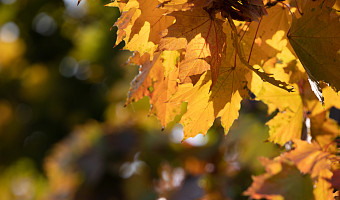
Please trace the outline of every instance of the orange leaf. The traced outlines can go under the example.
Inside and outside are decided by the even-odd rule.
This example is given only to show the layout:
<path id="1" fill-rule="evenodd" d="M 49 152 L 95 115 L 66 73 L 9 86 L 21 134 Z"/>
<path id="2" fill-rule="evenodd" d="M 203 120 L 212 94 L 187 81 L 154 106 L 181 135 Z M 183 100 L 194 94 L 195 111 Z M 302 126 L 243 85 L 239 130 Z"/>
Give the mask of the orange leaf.
<path id="1" fill-rule="evenodd" d="M 164 67 L 156 69 L 159 71 L 157 79 L 153 86 L 153 91 L 150 97 L 150 102 L 152 106 L 151 112 L 155 113 L 156 117 L 160 120 L 162 126 L 165 127 L 174 119 L 176 115 L 180 114 L 181 110 L 181 104 L 174 103 L 168 101 L 177 90 L 178 85 L 177 81 L 178 73 L 178 68 L 174 66 L 174 69 L 166 69 L 163 63 Z M 172 63 L 178 59 L 176 58 L 177 52 L 163 52 L 168 59 L 172 59 Z M 168 70 L 168 74 L 164 76 L 164 70 Z"/>
<path id="2" fill-rule="evenodd" d="M 126 104 L 127 104 L 133 101 L 137 101 L 145 96 L 149 96 L 150 98 L 151 109 L 150 112 L 155 114 L 160 121 L 163 127 L 167 127 L 165 126 L 174 119 L 176 115 L 180 113 L 180 104 L 169 102 L 170 97 L 177 91 L 177 85 L 178 69 L 176 66 L 173 70 L 168 70 L 168 74 L 164 77 L 165 66 L 164 68 L 162 54 L 159 53 L 155 54 L 154 59 L 150 62 L 150 57 L 147 53 L 140 57 L 138 53 L 129 61 L 135 64 L 141 65 L 140 72 L 134 79 L 131 83 L 131 87 L 129 91 L 128 98 Z M 177 55 L 176 52 L 167 52 L 166 55 L 174 60 L 174 64 L 178 58 L 175 56 L 170 56 L 171 53 Z"/>
<path id="3" fill-rule="evenodd" d="M 244 192 L 245 195 L 249 195 L 251 198 L 258 199 L 262 198 L 280 200 L 284 199 L 289 200 L 310 200 L 314 199 L 312 191 L 313 187 L 310 177 L 301 175 L 301 173 L 293 166 L 280 157 L 274 160 L 262 159 L 262 164 L 266 170 L 265 174 L 253 177 L 253 182 L 251 186 Z"/>
<path id="4" fill-rule="evenodd" d="M 138 45 L 138 41 L 131 41 L 136 34 L 142 34 L 138 37 L 142 38 L 146 38 L 147 42 L 151 41 L 154 45 L 159 43 L 161 36 L 161 32 L 173 23 L 174 19 L 173 17 L 165 15 L 166 11 L 158 8 L 157 7 L 159 3 L 157 0 L 130 0 L 125 6 L 122 14 L 115 24 L 118 28 L 117 37 L 117 44 L 125 38 L 127 43 L 130 43 L 130 46 L 134 45 Z M 140 32 L 146 25 L 149 26 L 149 31 Z M 127 47 L 126 47 L 128 50 L 133 50 Z M 152 51 L 148 53 L 152 55 Z"/>
<path id="5" fill-rule="evenodd" d="M 186 52 L 184 60 L 182 60 L 179 66 L 179 77 L 181 82 L 190 82 L 190 76 L 199 75 L 210 69 L 212 72 L 211 74 L 213 85 L 216 81 L 218 76 L 222 58 L 222 54 L 225 48 L 225 43 L 226 37 L 222 29 L 223 20 L 213 18 L 203 9 L 204 1 L 200 0 L 201 1 L 195 1 L 195 6 L 192 10 L 184 11 L 179 11 L 173 12 L 168 15 L 176 17 L 176 22 L 165 31 L 166 36 L 161 40 L 159 48 L 163 50 L 176 50 L 185 49 Z"/>
<path id="6" fill-rule="evenodd" d="M 327 149 L 327 151 L 336 153 L 337 149 L 335 141 L 335 138 L 340 135 L 340 128 L 335 120 L 329 118 L 328 115 L 328 111 L 324 111 L 324 112 L 314 115 L 310 118 L 311 122 L 311 133 L 312 137 L 316 140 L 321 147 Z"/>
<path id="7" fill-rule="evenodd" d="M 322 149 L 315 141 L 311 144 L 305 141 L 297 140 L 293 140 L 296 147 L 295 149 L 291 151 L 286 154 L 286 157 L 293 161 L 301 172 L 306 174 L 307 173 L 311 174 L 311 177 L 314 178 L 318 177 L 321 171 L 325 169 L 330 169 L 331 165 L 329 158 L 332 155 L 322 150 Z"/>
<path id="8" fill-rule="evenodd" d="M 130 89 L 128 93 L 128 97 L 126 103 L 126 105 L 132 102 L 133 101 L 137 101 L 145 96 L 150 96 L 151 92 L 151 87 L 153 86 L 153 82 L 155 82 L 159 76 L 159 73 L 163 73 L 158 71 L 158 69 L 162 67 L 162 63 L 160 54 L 157 54 L 151 62 L 149 54 L 145 54 L 141 57 L 140 58 L 138 53 L 135 59 L 137 60 L 136 63 L 140 62 L 141 65 L 139 74 L 135 77 L 131 83 L 131 85 Z"/>

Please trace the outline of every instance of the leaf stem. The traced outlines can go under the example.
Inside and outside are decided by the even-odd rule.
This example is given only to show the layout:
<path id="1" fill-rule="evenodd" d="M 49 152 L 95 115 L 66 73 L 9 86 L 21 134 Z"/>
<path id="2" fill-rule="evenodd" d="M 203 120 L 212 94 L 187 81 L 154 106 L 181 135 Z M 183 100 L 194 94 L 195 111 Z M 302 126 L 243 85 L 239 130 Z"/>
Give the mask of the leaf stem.
<path id="1" fill-rule="evenodd" d="M 251 55 L 255 41 L 259 28 L 262 20 L 262 15 L 259 22 L 259 23 L 257 27 L 256 31 L 252 44 L 249 55 L 248 59 L 248 63 L 249 63 L 251 56 Z"/>
<path id="2" fill-rule="evenodd" d="M 227 18 L 230 25 L 232 29 L 232 34 L 234 46 L 236 52 L 235 52 L 239 57 L 240 61 L 246 66 L 253 71 L 259 76 L 260 76 L 263 81 L 268 82 L 276 86 L 289 92 L 292 92 L 294 88 L 292 87 L 287 87 L 289 86 L 287 83 L 277 80 L 272 77 L 269 76 L 273 74 L 267 74 L 269 73 L 262 72 L 258 69 L 255 68 L 248 63 L 245 58 L 244 53 L 241 49 L 239 44 L 237 30 L 235 25 L 230 15 L 228 15 Z"/>
<path id="3" fill-rule="evenodd" d="M 298 5 L 297 0 L 295 0 L 296 6 L 297 9 L 300 15 L 304 15 L 303 14 Z"/>

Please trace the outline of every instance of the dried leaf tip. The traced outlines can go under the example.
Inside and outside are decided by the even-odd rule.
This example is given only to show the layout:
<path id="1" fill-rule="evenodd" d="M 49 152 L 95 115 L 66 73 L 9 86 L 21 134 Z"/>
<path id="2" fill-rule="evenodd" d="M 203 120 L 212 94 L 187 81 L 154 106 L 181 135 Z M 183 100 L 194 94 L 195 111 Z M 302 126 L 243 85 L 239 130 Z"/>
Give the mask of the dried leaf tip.
<path id="1" fill-rule="evenodd" d="M 308 77 L 309 85 L 310 83 L 311 88 L 315 95 L 321 103 L 323 107 L 325 106 L 324 102 L 324 98 L 322 92 L 322 90 L 317 80 L 313 79 L 315 78 Z"/>

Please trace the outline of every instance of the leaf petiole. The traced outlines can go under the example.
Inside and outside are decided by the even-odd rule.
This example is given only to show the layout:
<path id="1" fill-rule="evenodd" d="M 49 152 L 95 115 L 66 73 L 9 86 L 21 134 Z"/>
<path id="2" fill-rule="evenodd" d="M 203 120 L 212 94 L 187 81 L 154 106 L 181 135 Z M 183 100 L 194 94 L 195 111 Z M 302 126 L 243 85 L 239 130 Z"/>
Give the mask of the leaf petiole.
<path id="1" fill-rule="evenodd" d="M 242 63 L 243 64 L 256 73 L 263 81 L 271 83 L 271 84 L 276 86 L 289 92 L 292 92 L 294 88 L 288 84 L 284 82 L 277 80 L 269 75 L 273 75 L 268 73 L 262 72 L 258 69 L 257 69 L 252 66 L 246 61 L 244 53 L 241 49 L 238 38 L 237 30 L 235 25 L 230 15 L 228 15 L 227 18 L 232 30 L 233 44 L 237 55 Z"/>

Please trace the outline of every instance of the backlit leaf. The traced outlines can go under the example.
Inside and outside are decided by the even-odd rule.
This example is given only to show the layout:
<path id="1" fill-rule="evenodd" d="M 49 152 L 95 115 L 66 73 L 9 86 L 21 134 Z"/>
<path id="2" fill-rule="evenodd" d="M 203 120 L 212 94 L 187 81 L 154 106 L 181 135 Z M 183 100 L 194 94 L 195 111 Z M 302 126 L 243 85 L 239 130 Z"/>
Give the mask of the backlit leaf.
<path id="1" fill-rule="evenodd" d="M 150 101 L 152 108 L 150 112 L 154 113 L 161 123 L 162 126 L 165 127 L 173 120 L 174 120 L 175 116 L 179 114 L 181 110 L 181 104 L 174 103 L 169 101 L 173 94 L 177 91 L 178 83 L 177 79 L 178 75 L 178 67 L 176 66 L 172 69 L 166 69 L 171 65 L 165 66 L 163 61 L 162 68 L 155 69 L 160 72 L 156 74 L 158 75 L 156 82 L 153 85 L 153 90 L 150 97 Z M 178 55 L 176 51 L 170 52 L 164 53 L 168 56 L 167 58 L 167 62 L 176 62 Z M 168 70 L 167 75 L 163 75 L 165 70 Z"/>
<path id="2" fill-rule="evenodd" d="M 306 5 L 303 11 L 304 13 L 300 19 L 294 18 L 294 19 L 288 38 L 296 53 L 306 70 L 311 80 L 316 83 L 319 81 L 323 81 L 328 83 L 337 90 L 340 90 L 340 44 L 340 27 L 339 16 L 333 12 L 331 8 L 334 4 L 334 0 L 321 0 L 315 1 L 309 0 Z"/>
<path id="3" fill-rule="evenodd" d="M 170 15 L 176 17 L 176 22 L 167 29 L 164 33 L 166 36 L 161 40 L 159 48 L 163 50 L 176 50 L 185 49 L 186 52 L 185 57 L 181 62 L 179 66 L 179 77 L 181 82 L 190 82 L 190 76 L 199 75 L 210 69 L 213 83 L 213 85 L 216 81 L 218 76 L 222 58 L 222 54 L 226 45 L 226 36 L 222 30 L 222 25 L 223 21 L 217 18 L 213 18 L 203 9 L 204 1 L 195 1 L 195 6 L 192 10 L 172 12 Z"/>
<path id="4" fill-rule="evenodd" d="M 187 111 L 183 116 L 180 122 L 184 128 L 184 138 L 192 137 L 200 133 L 205 134 L 217 117 L 221 117 L 221 122 L 226 134 L 233 122 L 239 116 L 240 103 L 244 96 L 248 95 L 248 91 L 245 87 L 246 83 L 245 75 L 251 72 L 243 67 L 238 67 L 234 68 L 234 66 L 222 65 L 226 67 L 221 68 L 221 73 L 216 83 L 210 91 L 210 89 L 212 82 L 207 71 L 200 79 L 194 87 L 191 83 L 180 85 L 177 92 L 171 101 L 184 101 L 188 102 Z"/>
<path id="5" fill-rule="evenodd" d="M 290 164 L 282 158 L 278 157 L 278 158 L 272 161 L 267 159 L 262 159 L 262 164 L 266 168 L 266 173 L 258 176 L 254 176 L 252 185 L 243 193 L 246 195 L 248 195 L 252 198 L 257 199 L 266 198 L 264 199 L 283 200 L 281 199 L 290 200 L 313 200 L 314 198 L 312 191 L 313 189 L 312 181 L 309 176 L 305 176 L 300 173 L 298 169 Z"/>
<path id="6" fill-rule="evenodd" d="M 286 156 L 288 158 L 294 162 L 302 173 L 310 173 L 312 178 L 315 178 L 319 176 L 321 171 L 325 169 L 330 169 L 331 165 L 329 158 L 332 155 L 322 149 L 318 144 L 314 142 L 311 144 L 305 141 L 298 140 L 294 140 L 296 147 L 295 149 L 289 152 Z"/>

